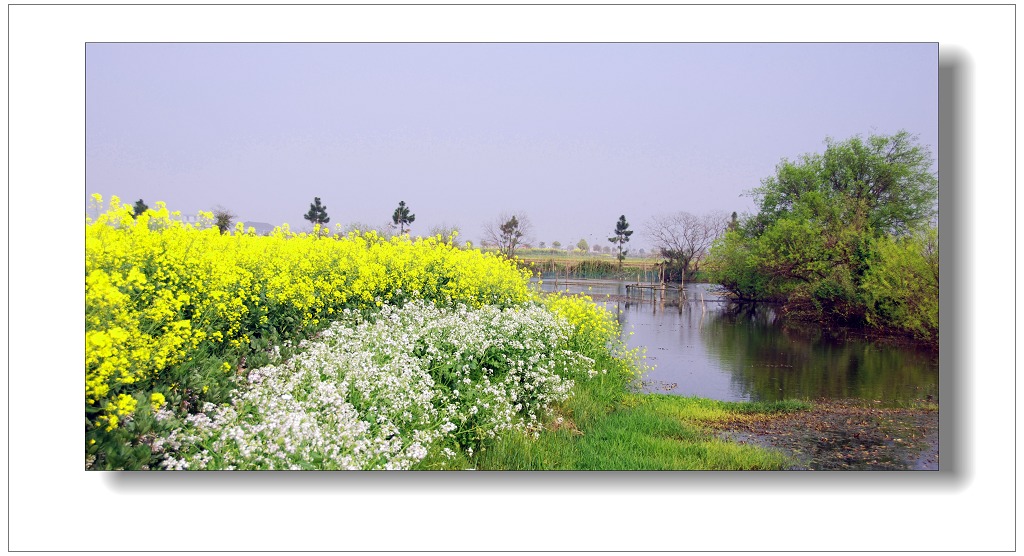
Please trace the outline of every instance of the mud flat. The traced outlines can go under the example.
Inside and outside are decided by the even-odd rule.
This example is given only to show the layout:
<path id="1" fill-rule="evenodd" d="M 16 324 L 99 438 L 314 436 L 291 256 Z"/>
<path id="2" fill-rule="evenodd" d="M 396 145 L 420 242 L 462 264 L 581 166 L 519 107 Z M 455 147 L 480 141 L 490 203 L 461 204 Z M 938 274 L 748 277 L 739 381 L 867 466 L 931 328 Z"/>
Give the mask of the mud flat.
<path id="1" fill-rule="evenodd" d="M 819 400 L 809 410 L 777 415 L 755 416 L 716 425 L 723 438 L 742 443 L 748 443 L 780 450 L 798 460 L 793 470 L 939 470 L 938 437 L 938 409 L 934 406 L 919 408 L 883 408 L 880 403 L 860 400 Z"/>

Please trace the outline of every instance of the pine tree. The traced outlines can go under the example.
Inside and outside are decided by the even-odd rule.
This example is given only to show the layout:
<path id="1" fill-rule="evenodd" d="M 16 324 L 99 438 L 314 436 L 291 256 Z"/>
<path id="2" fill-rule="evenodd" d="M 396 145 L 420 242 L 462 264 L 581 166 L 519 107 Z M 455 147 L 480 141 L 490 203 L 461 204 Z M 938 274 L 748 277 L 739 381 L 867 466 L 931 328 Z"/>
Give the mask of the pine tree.
<path id="1" fill-rule="evenodd" d="M 135 202 L 133 209 L 135 218 L 139 216 L 149 208 L 143 201 L 141 198 Z"/>
<path id="2" fill-rule="evenodd" d="M 320 197 L 315 197 L 313 203 L 311 203 L 309 211 L 302 217 L 308 221 L 315 227 L 318 223 L 322 227 L 330 221 L 327 211 L 326 205 L 322 205 Z"/>
<path id="3" fill-rule="evenodd" d="M 624 215 L 621 215 L 616 225 L 615 233 L 615 237 L 609 238 L 609 241 L 618 245 L 618 250 L 619 270 L 621 271 L 622 267 L 622 263 L 628 251 L 624 249 L 624 244 L 629 241 L 629 237 L 633 234 L 633 231 L 629 230 L 629 225 Z"/>
<path id="4" fill-rule="evenodd" d="M 395 225 L 400 227 L 400 233 L 405 233 L 405 227 L 415 221 L 415 214 L 410 214 L 409 210 L 404 201 L 400 201 L 399 205 L 394 212 L 392 218 Z"/>

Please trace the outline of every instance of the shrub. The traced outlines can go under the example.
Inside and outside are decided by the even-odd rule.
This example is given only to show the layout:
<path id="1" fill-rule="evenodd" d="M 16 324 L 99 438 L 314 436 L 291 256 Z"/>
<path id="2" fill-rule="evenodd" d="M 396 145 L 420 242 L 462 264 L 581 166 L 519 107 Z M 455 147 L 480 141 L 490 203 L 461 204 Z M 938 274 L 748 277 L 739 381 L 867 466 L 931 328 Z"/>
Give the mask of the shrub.
<path id="1" fill-rule="evenodd" d="M 902 238 L 884 237 L 878 239 L 874 246 L 875 260 L 866 272 L 861 286 L 867 305 L 866 318 L 869 324 L 880 327 L 889 327 L 904 331 L 922 340 L 937 341 L 939 321 L 939 271 L 937 229 L 930 230 Z"/>

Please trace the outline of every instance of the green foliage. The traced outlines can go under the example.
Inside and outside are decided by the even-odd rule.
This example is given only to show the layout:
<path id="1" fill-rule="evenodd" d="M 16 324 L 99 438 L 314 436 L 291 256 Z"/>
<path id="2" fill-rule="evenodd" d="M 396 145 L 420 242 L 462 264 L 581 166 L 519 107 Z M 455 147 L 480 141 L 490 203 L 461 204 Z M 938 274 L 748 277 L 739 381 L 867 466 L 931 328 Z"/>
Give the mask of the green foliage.
<path id="1" fill-rule="evenodd" d="M 739 231 L 731 230 L 715 241 L 711 249 L 706 264 L 710 281 L 718 283 L 741 299 L 768 299 L 770 277 L 759 271 L 757 264 L 758 258 L 754 256 L 755 242 L 745 239 Z"/>
<path id="2" fill-rule="evenodd" d="M 589 244 L 585 241 L 587 240 L 581 238 L 577 243 L 576 245 L 578 250 L 585 252 L 587 252 L 589 248 Z"/>
<path id="3" fill-rule="evenodd" d="M 213 209 L 214 224 L 222 234 L 227 233 L 231 226 L 236 215 L 225 209 L 219 206 Z"/>
<path id="4" fill-rule="evenodd" d="M 787 315 L 845 324 L 865 324 L 911 332 L 922 338 L 934 338 L 925 306 L 937 305 L 937 275 L 920 287 L 894 278 L 896 272 L 924 272 L 928 268 L 908 253 L 923 250 L 918 240 L 907 239 L 927 227 L 935 213 L 937 181 L 931 171 L 929 150 L 916 144 L 914 138 L 903 131 L 891 136 L 855 137 L 840 143 L 828 138 L 824 154 L 806 154 L 797 162 L 784 160 L 753 194 L 759 205 L 758 213 L 742 220 L 734 219 L 727 233 L 713 244 L 708 262 L 709 277 L 744 299 L 782 301 Z"/>
<path id="5" fill-rule="evenodd" d="M 302 217 L 311 223 L 314 227 L 318 225 L 322 226 L 330 221 L 327 211 L 327 207 L 321 203 L 321 199 L 319 197 L 315 197 L 313 203 L 311 203 L 309 211 Z"/>
<path id="6" fill-rule="evenodd" d="M 560 414 L 535 441 L 519 435 L 503 435 L 493 447 L 480 455 L 477 466 L 482 469 L 548 470 L 769 470 L 784 469 L 796 463 L 779 452 L 724 441 L 715 436 L 708 424 L 721 421 L 742 419 L 745 415 L 807 409 L 807 405 L 799 403 L 764 404 L 746 404 L 655 394 L 639 395 L 626 392 L 620 387 L 606 387 L 611 383 L 594 380 L 576 385 L 573 396 L 562 406 Z"/>
<path id="7" fill-rule="evenodd" d="M 399 227 L 400 231 L 399 233 L 405 233 L 406 226 L 415 221 L 415 214 L 410 214 L 409 210 L 404 201 L 400 201 L 392 216 L 392 220 L 394 225 Z"/>
<path id="8" fill-rule="evenodd" d="M 620 270 L 621 268 L 621 262 L 625 259 L 627 252 L 624 248 L 624 244 L 629 241 L 630 237 L 633 233 L 633 231 L 629 230 L 629 225 L 624 215 L 621 215 L 616 225 L 614 236 L 609 238 L 609 241 L 617 245 L 618 251 L 618 259 L 620 263 Z"/>
<path id="9" fill-rule="evenodd" d="M 534 436 L 513 432 L 502 434 L 467 462 L 479 469 L 526 470 L 599 470 L 782 469 L 794 463 L 780 453 L 719 440 L 709 427 L 710 423 L 742 418 L 745 414 L 805 410 L 807 403 L 785 402 L 752 404 L 722 402 L 698 398 L 636 393 L 637 380 L 645 370 L 641 351 L 627 351 L 619 338 L 620 331 L 613 317 L 586 297 L 553 294 L 545 297 L 544 302 L 549 309 L 568 321 L 572 330 L 567 347 L 594 361 L 589 377 L 577 379 L 569 399 L 553 406 L 554 412 L 547 417 L 544 429 Z"/>
<path id="10" fill-rule="evenodd" d="M 136 201 L 133 208 L 134 216 L 137 217 L 146 211 L 149 207 L 144 202 L 141 198 Z"/>
<path id="11" fill-rule="evenodd" d="M 867 322 L 875 326 L 888 327 L 902 330 L 924 340 L 937 341 L 938 336 L 939 314 L 938 304 L 939 272 L 937 230 L 931 229 L 913 236 L 898 238 L 887 236 L 878 239 L 874 246 L 874 262 L 865 274 L 861 286 L 867 306 Z"/>
<path id="12" fill-rule="evenodd" d="M 499 229 L 500 235 L 500 241 L 499 243 L 501 251 L 509 258 L 513 257 L 517 246 L 520 242 L 524 234 L 520 227 L 520 223 L 516 216 L 512 216 L 510 219 L 500 225 Z"/>
<path id="13" fill-rule="evenodd" d="M 801 205 L 835 204 L 846 210 L 848 216 L 858 213 L 865 218 L 867 226 L 882 234 L 903 235 L 927 223 L 934 215 L 937 196 L 937 179 L 931 171 L 931 154 L 927 148 L 916 144 L 916 138 L 905 131 L 901 131 L 892 136 L 874 135 L 865 140 L 858 136 L 839 143 L 829 137 L 824 154 L 805 154 L 797 163 L 784 159 L 776 168 L 776 174 L 762 181 L 762 186 L 752 192 L 760 207 L 759 213 L 749 222 L 751 232 L 761 233 L 782 217 L 800 210 Z"/>

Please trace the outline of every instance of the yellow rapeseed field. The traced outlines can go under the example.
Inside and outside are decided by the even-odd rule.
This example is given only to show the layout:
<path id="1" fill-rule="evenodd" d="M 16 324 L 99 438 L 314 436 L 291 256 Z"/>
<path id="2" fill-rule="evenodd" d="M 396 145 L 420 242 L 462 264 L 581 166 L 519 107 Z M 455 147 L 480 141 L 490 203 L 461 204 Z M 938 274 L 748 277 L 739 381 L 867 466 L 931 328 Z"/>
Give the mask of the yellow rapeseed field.
<path id="1" fill-rule="evenodd" d="M 196 226 L 183 224 L 161 203 L 135 218 L 132 207 L 112 196 L 104 213 L 86 223 L 85 384 L 87 450 L 140 411 L 159 410 L 180 388 L 166 373 L 198 357 L 220 359 L 218 368 L 230 373 L 256 336 L 290 337 L 322 328 L 343 310 L 370 310 L 419 298 L 443 305 L 511 305 L 537 298 L 527 283 L 530 273 L 505 259 L 473 250 L 460 250 L 439 238 L 411 239 L 404 235 L 387 239 L 373 232 L 336 235 L 293 233 L 285 226 L 262 238 L 239 224 L 232 233 L 223 234 L 209 223 Z"/>

